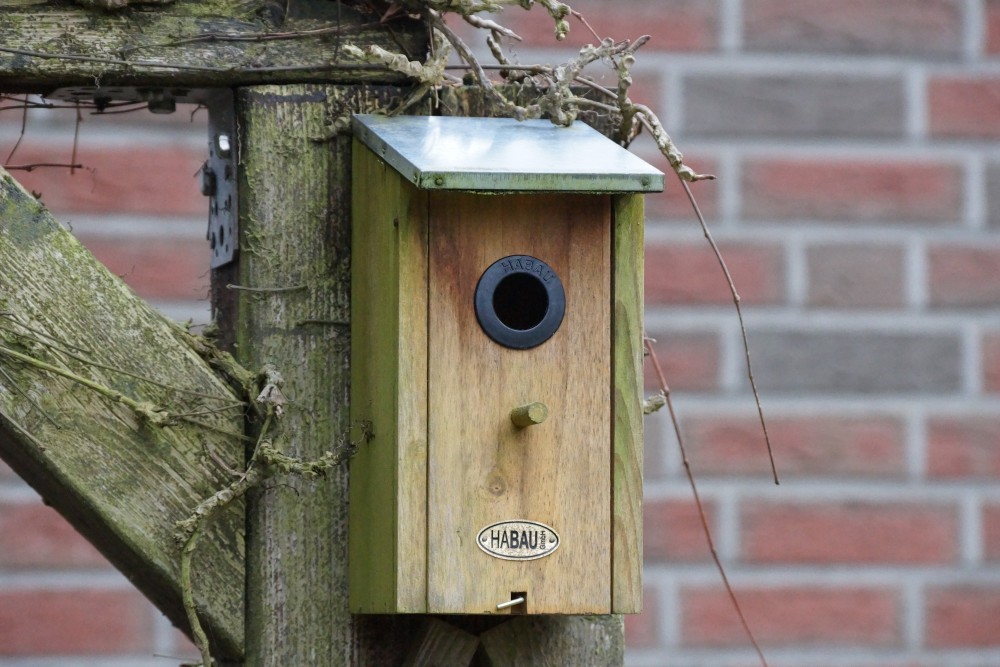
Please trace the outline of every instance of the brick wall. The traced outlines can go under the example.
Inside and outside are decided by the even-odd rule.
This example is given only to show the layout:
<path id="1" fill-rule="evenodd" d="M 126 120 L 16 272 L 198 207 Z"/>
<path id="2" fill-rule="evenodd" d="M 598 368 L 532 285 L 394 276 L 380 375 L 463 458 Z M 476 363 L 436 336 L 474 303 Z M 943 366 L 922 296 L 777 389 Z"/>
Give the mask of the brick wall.
<path id="1" fill-rule="evenodd" d="M 637 96 L 655 105 L 673 136 L 697 169 L 718 174 L 720 180 L 694 186 L 743 296 L 755 365 L 783 485 L 773 487 L 745 375 L 738 325 L 724 282 L 676 185 L 649 200 L 646 320 L 671 384 L 715 539 L 748 618 L 774 667 L 993 667 L 1000 659 L 1000 0 L 579 0 L 573 3 L 600 32 L 620 37 L 653 34 L 637 65 Z M 167 119 L 146 114 L 84 119 L 79 157 L 93 171 L 19 174 L 109 266 L 172 316 L 204 320 L 207 254 L 196 172 L 203 157 L 204 119 L 180 111 Z M 172 664 L 153 654 L 191 655 L 176 633 L 23 485 L 0 467 L 0 665 Z M 756 664 L 710 562 L 669 424 L 660 413 L 647 420 L 645 613 L 628 619 L 629 664 L 639 667 L 742 667 Z M 69 158 L 73 123 L 33 112 L 17 162 Z M 550 32 L 512 9 L 505 21 L 528 38 L 518 49 L 523 62 L 560 60 L 566 50 L 551 48 Z M 0 113 L 1 151 L 12 145 L 21 117 Z M 573 23 L 572 45 L 586 41 L 585 29 Z M 88 623 L 100 613 L 104 629 L 94 633 Z M 31 632 L 44 619 L 45 637 Z"/>

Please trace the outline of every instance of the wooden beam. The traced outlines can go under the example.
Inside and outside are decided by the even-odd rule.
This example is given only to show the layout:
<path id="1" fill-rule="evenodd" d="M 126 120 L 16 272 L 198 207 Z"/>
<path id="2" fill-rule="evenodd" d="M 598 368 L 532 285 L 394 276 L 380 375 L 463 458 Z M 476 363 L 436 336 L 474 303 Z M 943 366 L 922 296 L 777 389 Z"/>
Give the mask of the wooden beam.
<path id="1" fill-rule="evenodd" d="M 621 616 L 522 616 L 482 633 L 480 639 L 484 658 L 482 667 L 517 667 L 525 664 L 540 667 L 561 667 L 567 665 L 592 667 L 622 665 L 624 660 L 623 620 Z"/>
<path id="2" fill-rule="evenodd" d="M 478 637 L 437 618 L 427 617 L 423 630 L 418 636 L 402 667 L 469 667 L 479 644 Z"/>
<path id="3" fill-rule="evenodd" d="M 243 411 L 236 396 L 189 344 L 190 335 L 163 318 L 106 269 L 27 192 L 4 171 L 0 171 L 0 456 L 62 514 L 179 627 L 187 630 L 179 580 L 180 551 L 174 541 L 175 523 L 191 515 L 197 504 L 228 484 L 232 478 L 209 458 L 209 453 L 237 469 L 243 464 Z M 237 660 L 243 651 L 243 509 L 238 503 L 210 524 L 194 558 L 194 599 L 218 655 Z"/>
<path id="4" fill-rule="evenodd" d="M 385 87 L 289 85 L 239 89 L 237 99 L 240 233 L 239 284 L 259 291 L 239 290 L 237 344 L 239 359 L 250 367 L 269 362 L 283 374 L 289 405 L 275 438 L 287 454 L 307 459 L 316 458 L 348 437 L 358 438 L 362 430 L 349 423 L 350 289 L 350 194 L 351 136 L 335 130 L 338 118 L 386 107 L 408 91 Z M 353 622 L 347 603 L 347 465 L 313 481 L 290 475 L 251 496 L 248 511 L 247 649 L 249 665 L 349 665 Z"/>
<path id="5" fill-rule="evenodd" d="M 426 31 L 419 22 L 404 17 L 380 24 L 378 15 L 363 14 L 343 4 L 326 0 L 297 0 L 293 3 L 258 0 L 180 0 L 164 5 L 138 5 L 113 12 L 84 8 L 53 0 L 0 0 L 0 90 L 7 92 L 43 92 L 66 87 L 101 87 L 113 97 L 116 87 L 167 88 L 182 98 L 189 88 L 232 87 L 274 82 L 322 81 L 343 83 L 403 81 L 402 77 L 382 67 L 348 61 L 341 48 L 343 44 L 378 45 L 421 61 L 426 53 Z"/>

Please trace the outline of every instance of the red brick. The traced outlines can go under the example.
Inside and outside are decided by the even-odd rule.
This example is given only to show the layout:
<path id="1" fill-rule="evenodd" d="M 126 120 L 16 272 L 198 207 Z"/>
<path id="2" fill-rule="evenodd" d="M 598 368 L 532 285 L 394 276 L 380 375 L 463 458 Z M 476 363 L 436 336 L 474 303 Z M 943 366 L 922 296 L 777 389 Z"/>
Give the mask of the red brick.
<path id="1" fill-rule="evenodd" d="M 932 589 L 927 592 L 927 603 L 925 635 L 927 645 L 934 648 L 958 648 L 1000 646 L 1000 588 L 993 586 L 969 586 Z"/>
<path id="2" fill-rule="evenodd" d="M 987 478 L 994 479 L 1000 477 L 1000 418 L 986 417 L 963 417 L 938 417 L 929 423 L 927 440 L 928 454 L 928 474 L 933 477 L 944 478 Z"/>
<path id="3" fill-rule="evenodd" d="M 931 80 L 928 87 L 929 105 L 929 126 L 932 136 L 946 137 L 1000 138 L 1000 78 L 973 78 L 939 77 Z"/>
<path id="4" fill-rule="evenodd" d="M 645 34 L 651 35 L 653 39 L 643 51 L 708 51 L 716 48 L 718 43 L 718 0 L 630 0 L 627 12 L 623 12 L 616 3 L 599 0 L 577 0 L 570 5 L 583 16 L 601 38 L 610 37 L 616 40 L 633 39 Z M 513 29 L 530 45 L 554 46 L 558 44 L 576 49 L 586 44 L 594 44 L 598 39 L 578 20 L 570 16 L 570 34 L 564 42 L 556 42 L 554 35 L 554 25 L 543 8 L 538 3 L 532 11 L 526 12 L 511 6 L 497 18 L 500 23 Z"/>
<path id="5" fill-rule="evenodd" d="M 961 0 L 882 0 L 878 2 L 867 0 L 746 0 L 744 5 L 745 43 L 752 50 L 816 52 L 915 54 L 956 54 L 961 51 L 963 30 L 963 4 Z"/>
<path id="6" fill-rule="evenodd" d="M 720 345 L 717 334 L 713 332 L 667 332 L 653 335 L 656 340 L 654 349 L 667 382 L 671 390 L 702 391 L 710 391 L 718 388 L 719 375 Z M 659 386 L 651 361 L 648 357 L 644 363 L 645 385 L 650 392 L 658 390 Z"/>
<path id="7" fill-rule="evenodd" d="M 768 416 L 766 420 L 779 474 L 801 476 L 899 477 L 906 473 L 905 450 L 905 429 L 900 420 L 889 416 L 839 417 L 816 414 L 801 416 Z M 741 417 L 714 415 L 705 417 L 683 418 L 683 431 L 690 461 L 699 474 L 726 475 L 770 475 L 770 468 L 760 421 L 756 415 Z"/>
<path id="8" fill-rule="evenodd" d="M 712 558 L 710 553 L 697 507 L 693 500 L 654 500 L 644 503 L 644 556 L 646 560 L 669 561 L 703 561 Z M 712 501 L 703 500 L 706 517 L 710 530 L 715 524 L 715 505 Z"/>
<path id="9" fill-rule="evenodd" d="M 986 28 L 985 49 L 986 53 L 992 54 L 996 54 L 1000 53 L 1000 0 L 986 0 Z"/>
<path id="10" fill-rule="evenodd" d="M 148 602 L 136 591 L 80 589 L 61 590 L 0 590 L 0 655 L 12 656 L 81 654 L 86 655 L 148 653 L 152 650 L 153 615 Z"/>
<path id="11" fill-rule="evenodd" d="M 142 298 L 153 299 L 192 300 L 206 298 L 209 284 L 209 249 L 207 243 L 201 239 L 147 238 L 127 238 L 115 239 L 103 237 L 81 237 L 82 242 L 109 270 L 118 275 Z"/>
<path id="12" fill-rule="evenodd" d="M 982 525 L 984 549 L 984 555 L 987 560 L 994 561 L 1000 561 L 1000 504 L 995 504 L 984 507 Z"/>
<path id="13" fill-rule="evenodd" d="M 935 306 L 968 307 L 984 306 L 989 307 L 1000 305 L 1000 246 L 969 246 L 937 245 L 928 250 L 928 286 L 930 303 Z"/>
<path id="14" fill-rule="evenodd" d="M 58 217 L 64 218 L 72 213 L 105 213 L 109 211 L 162 216 L 207 216 L 207 203 L 200 193 L 200 168 L 208 152 L 181 148 L 149 146 L 142 149 L 141 153 L 126 149 L 101 148 L 81 145 L 76 159 L 86 168 L 77 170 L 72 175 L 68 169 L 51 168 L 12 172 L 14 177 L 27 189 L 41 194 L 41 200 Z M 45 162 L 68 163 L 71 155 L 71 146 L 57 145 L 48 146 L 33 142 L 25 142 L 15 155 L 13 164 L 21 165 Z"/>
<path id="15" fill-rule="evenodd" d="M 743 184 L 745 215 L 751 218 L 768 220 L 811 219 L 862 222 L 940 222 L 954 223 L 960 218 L 963 197 L 962 170 L 957 164 L 944 162 L 849 160 L 839 157 L 826 160 L 767 158 L 745 162 Z"/>
<path id="16" fill-rule="evenodd" d="M 742 556 L 746 561 L 758 563 L 799 563 L 803 564 L 866 563 L 915 565 L 946 564 L 953 562 L 958 554 L 958 516 L 955 508 L 940 505 L 860 502 L 791 503 L 754 502 L 744 505 L 741 514 Z"/>
<path id="17" fill-rule="evenodd" d="M 0 567 L 27 568 L 108 567 L 107 563 L 101 554 L 84 539 L 61 517 L 52 509 L 39 503 L 8 505 L 0 504 Z"/>
<path id="18" fill-rule="evenodd" d="M 824 244 L 811 247 L 807 250 L 808 272 L 808 302 L 811 306 L 833 308 L 874 308 L 901 307 L 905 304 L 904 273 L 904 253 L 902 248 L 897 246 L 877 246 L 854 244 Z"/>
<path id="19" fill-rule="evenodd" d="M 647 303 L 658 305 L 724 305 L 733 303 L 733 297 L 724 272 L 716 256 L 707 242 L 699 240 L 695 242 L 671 242 L 646 245 L 645 296 Z M 721 254 L 730 271 L 734 284 L 744 304 L 778 304 L 784 299 L 784 258 L 781 246 L 776 244 L 736 243 L 721 244 Z"/>
<path id="20" fill-rule="evenodd" d="M 985 390 L 991 392 L 1000 392 L 1000 332 L 996 332 L 985 335 L 982 342 L 983 358 L 983 382 Z"/>
<path id="21" fill-rule="evenodd" d="M 774 588 L 737 589 L 736 593 L 748 623 L 758 642 L 764 645 L 826 645 L 891 647 L 900 645 L 900 606 L 897 593 L 887 589 L 851 587 L 830 589 L 808 586 L 785 586 Z M 681 637 L 684 645 L 715 647 L 748 646 L 748 641 L 728 595 L 721 588 L 689 587 L 681 591 Z"/>
<path id="22" fill-rule="evenodd" d="M 654 590 L 646 588 L 643 594 L 643 608 L 640 614 L 625 615 L 624 620 L 625 643 L 629 649 L 656 647 L 660 642 L 659 620 L 661 616 L 658 602 Z"/>

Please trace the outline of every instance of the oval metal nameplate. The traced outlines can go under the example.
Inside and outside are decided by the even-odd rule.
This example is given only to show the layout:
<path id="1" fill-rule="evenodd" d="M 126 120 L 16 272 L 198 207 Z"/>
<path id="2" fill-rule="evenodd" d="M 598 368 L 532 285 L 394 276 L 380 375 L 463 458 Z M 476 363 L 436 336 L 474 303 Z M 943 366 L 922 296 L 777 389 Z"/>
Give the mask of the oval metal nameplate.
<path id="1" fill-rule="evenodd" d="M 558 548 L 561 540 L 555 530 L 549 526 L 538 522 L 522 520 L 512 520 L 494 523 L 484 528 L 478 533 L 476 543 L 485 553 L 498 558 L 508 560 L 531 560 L 548 556 Z"/>

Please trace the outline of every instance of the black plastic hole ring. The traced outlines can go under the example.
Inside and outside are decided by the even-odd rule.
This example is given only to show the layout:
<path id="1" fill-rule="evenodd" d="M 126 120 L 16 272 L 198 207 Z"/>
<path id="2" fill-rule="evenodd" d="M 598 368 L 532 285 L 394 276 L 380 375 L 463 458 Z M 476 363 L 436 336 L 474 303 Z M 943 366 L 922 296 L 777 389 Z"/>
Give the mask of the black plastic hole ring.
<path id="1" fill-rule="evenodd" d="M 474 304 L 478 322 L 486 335 L 499 344 L 512 349 L 529 349 L 544 343 L 557 331 L 561 324 L 565 313 L 565 291 L 557 274 L 543 261 L 529 255 L 511 255 L 495 262 L 481 275 L 475 291 Z"/>

